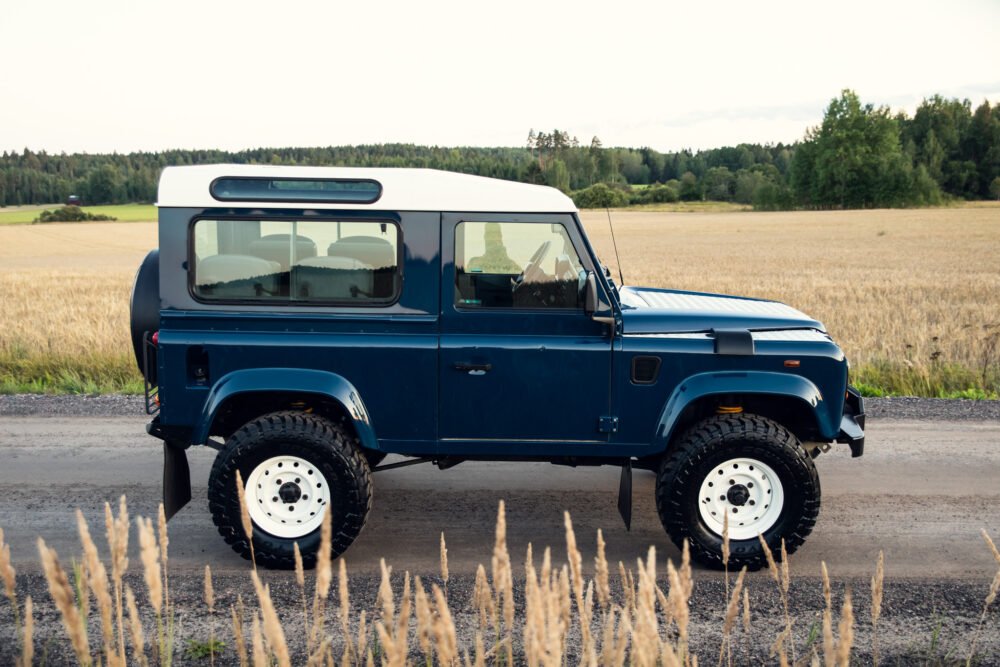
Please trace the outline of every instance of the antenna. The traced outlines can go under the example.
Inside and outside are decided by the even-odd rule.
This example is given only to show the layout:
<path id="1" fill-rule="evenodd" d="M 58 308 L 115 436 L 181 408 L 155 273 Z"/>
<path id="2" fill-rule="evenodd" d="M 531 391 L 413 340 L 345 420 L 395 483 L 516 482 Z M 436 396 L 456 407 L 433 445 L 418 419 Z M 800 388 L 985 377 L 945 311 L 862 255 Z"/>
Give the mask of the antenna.
<path id="1" fill-rule="evenodd" d="M 620 286 L 624 287 L 624 281 L 621 264 L 611 218 L 610 209 L 606 207 L 606 211 L 608 219 L 610 231 L 619 272 L 620 280 Z"/>

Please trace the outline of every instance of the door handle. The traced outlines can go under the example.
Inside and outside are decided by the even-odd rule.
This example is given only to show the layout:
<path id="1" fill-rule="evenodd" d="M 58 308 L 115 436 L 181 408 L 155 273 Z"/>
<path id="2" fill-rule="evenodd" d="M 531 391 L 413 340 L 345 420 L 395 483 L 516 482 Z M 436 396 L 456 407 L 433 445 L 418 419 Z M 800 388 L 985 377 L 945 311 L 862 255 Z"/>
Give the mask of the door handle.
<path id="1" fill-rule="evenodd" d="M 492 369 L 492 365 L 488 363 L 478 364 L 463 362 L 457 362 L 453 365 L 455 369 L 463 372 L 467 372 L 471 375 L 483 375 Z"/>

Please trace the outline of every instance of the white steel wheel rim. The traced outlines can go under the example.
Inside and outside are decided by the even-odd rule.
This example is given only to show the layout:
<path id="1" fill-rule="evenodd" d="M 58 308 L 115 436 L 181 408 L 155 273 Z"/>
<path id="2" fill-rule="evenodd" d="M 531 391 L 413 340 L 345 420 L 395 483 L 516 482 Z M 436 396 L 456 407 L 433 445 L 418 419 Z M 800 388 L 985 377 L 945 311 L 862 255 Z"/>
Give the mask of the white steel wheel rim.
<path id="1" fill-rule="evenodd" d="M 330 491 L 326 478 L 314 464 L 296 456 L 277 456 L 268 459 L 256 466 L 247 479 L 245 492 L 249 513 L 255 525 L 265 532 L 280 538 L 299 538 L 309 534 L 321 526 L 325 510 L 329 507 Z"/>
<path id="2" fill-rule="evenodd" d="M 784 500 L 783 487 L 777 474 L 770 466 L 758 460 L 750 458 L 734 458 L 715 465 L 701 483 L 698 501 L 700 516 L 707 527 L 718 536 L 723 536 L 725 516 L 729 519 L 728 530 L 730 540 L 754 539 L 775 525 L 782 511 Z"/>

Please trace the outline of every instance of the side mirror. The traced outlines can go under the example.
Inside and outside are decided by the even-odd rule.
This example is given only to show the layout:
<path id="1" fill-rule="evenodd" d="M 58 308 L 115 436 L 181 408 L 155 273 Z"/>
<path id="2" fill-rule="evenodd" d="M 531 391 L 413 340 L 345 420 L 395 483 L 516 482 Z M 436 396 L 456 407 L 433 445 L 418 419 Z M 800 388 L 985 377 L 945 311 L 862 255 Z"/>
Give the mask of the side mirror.
<path id="1" fill-rule="evenodd" d="M 585 314 L 592 317 L 598 308 L 598 298 L 596 278 L 594 272 L 588 272 L 585 281 L 584 306 Z"/>

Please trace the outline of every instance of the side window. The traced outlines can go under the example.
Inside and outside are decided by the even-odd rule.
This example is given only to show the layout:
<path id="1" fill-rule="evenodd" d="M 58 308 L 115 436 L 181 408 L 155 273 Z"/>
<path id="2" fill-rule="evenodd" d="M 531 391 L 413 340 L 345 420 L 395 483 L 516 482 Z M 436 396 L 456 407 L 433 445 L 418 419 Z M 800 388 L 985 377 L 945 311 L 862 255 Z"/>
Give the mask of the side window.
<path id="1" fill-rule="evenodd" d="M 198 220 L 193 226 L 193 293 L 202 300 L 299 304 L 332 303 L 346 305 L 383 305 L 397 300 L 401 282 L 401 271 L 398 263 L 399 231 L 396 225 L 388 222 L 255 220 Z"/>
<path id="2" fill-rule="evenodd" d="M 564 226 L 560 224 L 544 223 L 482 222 L 469 221 L 459 223 L 456 228 L 455 251 L 455 305 L 460 308 L 543 308 L 562 309 L 582 307 L 582 292 L 585 276 L 579 257 Z"/>

